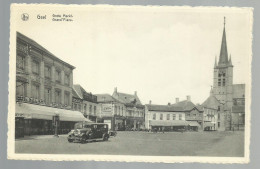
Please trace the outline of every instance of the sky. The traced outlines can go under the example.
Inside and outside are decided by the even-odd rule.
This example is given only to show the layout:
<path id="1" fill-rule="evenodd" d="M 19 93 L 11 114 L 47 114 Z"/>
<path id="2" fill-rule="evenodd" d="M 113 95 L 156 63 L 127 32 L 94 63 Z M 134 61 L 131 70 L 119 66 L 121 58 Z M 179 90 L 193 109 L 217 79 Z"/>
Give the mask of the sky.
<path id="1" fill-rule="evenodd" d="M 191 100 L 195 103 L 203 103 L 209 95 L 210 89 L 213 83 L 213 70 L 215 58 L 219 56 L 223 29 L 224 15 L 226 19 L 226 30 L 228 54 L 231 55 L 234 68 L 234 84 L 245 83 L 250 85 L 251 59 L 251 38 L 252 20 L 250 10 L 238 8 L 195 8 L 183 7 L 179 8 L 169 7 L 155 7 L 97 6 L 76 6 L 72 7 L 66 6 L 55 8 L 49 6 L 45 8 L 36 6 L 32 8 L 25 8 L 13 14 L 17 21 L 13 24 L 16 30 L 34 40 L 58 57 L 76 67 L 73 72 L 73 78 L 74 84 L 80 84 L 85 90 L 94 94 L 113 93 L 115 86 L 119 92 L 132 94 L 136 91 L 142 103 L 147 104 L 151 100 L 153 104 L 161 104 L 174 103 L 177 97 L 184 101 L 187 95 L 191 95 Z M 73 22 L 64 22 L 52 21 L 54 15 L 72 14 Z M 22 13 L 29 13 L 29 21 L 24 21 L 20 19 Z M 37 15 L 46 15 L 46 19 L 37 19 Z"/>

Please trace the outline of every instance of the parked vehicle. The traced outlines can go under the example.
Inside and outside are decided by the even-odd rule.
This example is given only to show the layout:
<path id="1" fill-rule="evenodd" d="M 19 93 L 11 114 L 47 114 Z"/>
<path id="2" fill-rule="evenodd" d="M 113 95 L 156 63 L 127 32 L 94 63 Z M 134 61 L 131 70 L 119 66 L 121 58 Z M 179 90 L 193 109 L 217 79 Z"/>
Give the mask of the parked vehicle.
<path id="1" fill-rule="evenodd" d="M 109 130 L 109 136 L 114 136 L 114 138 L 117 134 L 117 131 L 111 130 Z"/>
<path id="2" fill-rule="evenodd" d="M 78 142 L 85 143 L 89 141 L 96 141 L 100 140 L 107 141 L 109 138 L 108 126 L 107 124 L 99 123 L 90 123 L 80 122 L 75 124 L 75 129 L 68 134 L 68 138 L 67 138 L 69 142 Z"/>

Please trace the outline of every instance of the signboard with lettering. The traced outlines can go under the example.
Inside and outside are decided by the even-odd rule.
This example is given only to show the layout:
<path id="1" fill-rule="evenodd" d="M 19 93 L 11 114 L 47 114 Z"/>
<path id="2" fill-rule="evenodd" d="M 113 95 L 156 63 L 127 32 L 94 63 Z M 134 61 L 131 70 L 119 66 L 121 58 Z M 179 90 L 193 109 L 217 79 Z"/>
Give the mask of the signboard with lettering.
<path id="1" fill-rule="evenodd" d="M 112 106 L 112 104 L 102 104 L 101 112 L 102 116 L 111 116 L 113 115 L 112 111 L 113 113 L 112 109 L 113 111 Z"/>

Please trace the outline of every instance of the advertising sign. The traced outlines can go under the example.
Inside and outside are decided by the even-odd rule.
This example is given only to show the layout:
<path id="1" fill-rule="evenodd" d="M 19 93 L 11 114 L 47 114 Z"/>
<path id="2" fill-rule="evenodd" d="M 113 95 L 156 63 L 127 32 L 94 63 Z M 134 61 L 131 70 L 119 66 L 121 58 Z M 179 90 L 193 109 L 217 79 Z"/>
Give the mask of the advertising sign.
<path id="1" fill-rule="evenodd" d="M 102 113 L 101 111 L 102 116 L 112 116 L 112 111 L 113 113 L 112 108 L 112 104 L 102 104 Z"/>

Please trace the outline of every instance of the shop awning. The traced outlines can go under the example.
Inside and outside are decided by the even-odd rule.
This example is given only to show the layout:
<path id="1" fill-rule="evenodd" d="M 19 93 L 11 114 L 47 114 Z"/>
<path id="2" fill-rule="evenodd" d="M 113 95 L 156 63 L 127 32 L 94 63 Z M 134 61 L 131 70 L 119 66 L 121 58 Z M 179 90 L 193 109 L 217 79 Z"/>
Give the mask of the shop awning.
<path id="1" fill-rule="evenodd" d="M 82 113 L 78 111 L 67 110 L 65 109 L 61 109 L 50 107 L 37 105 L 25 103 L 21 103 L 20 105 L 18 104 L 16 104 L 16 116 L 19 117 L 23 117 L 26 119 L 35 119 L 52 120 L 53 116 L 58 115 L 59 115 L 60 121 L 72 121 L 77 122 L 82 121 L 86 121 L 93 122 L 88 119 L 84 117 Z"/>
<path id="2" fill-rule="evenodd" d="M 204 127 L 214 127 L 214 123 L 210 122 L 205 122 L 204 125 Z"/>
<path id="3" fill-rule="evenodd" d="M 189 123 L 188 122 L 183 120 L 179 120 L 167 121 L 151 120 L 150 123 L 151 126 L 188 126 Z"/>
<path id="4" fill-rule="evenodd" d="M 200 127 L 200 124 L 196 121 L 188 121 L 189 125 L 189 126 L 196 127 Z"/>

